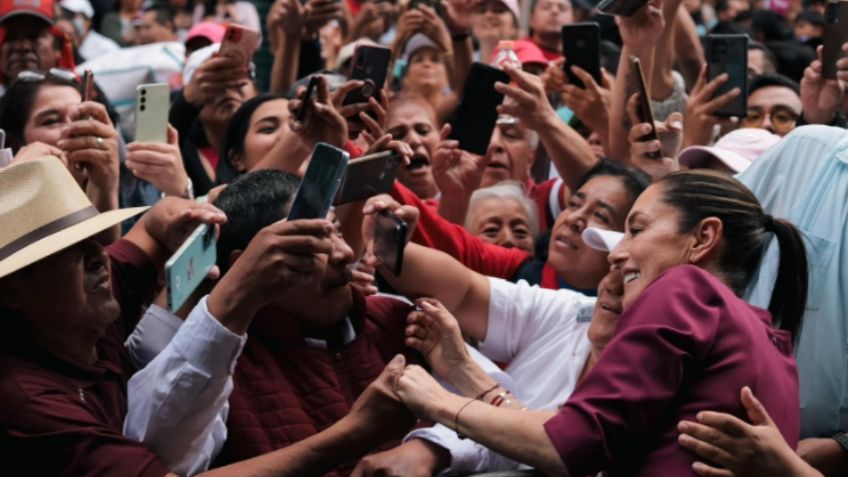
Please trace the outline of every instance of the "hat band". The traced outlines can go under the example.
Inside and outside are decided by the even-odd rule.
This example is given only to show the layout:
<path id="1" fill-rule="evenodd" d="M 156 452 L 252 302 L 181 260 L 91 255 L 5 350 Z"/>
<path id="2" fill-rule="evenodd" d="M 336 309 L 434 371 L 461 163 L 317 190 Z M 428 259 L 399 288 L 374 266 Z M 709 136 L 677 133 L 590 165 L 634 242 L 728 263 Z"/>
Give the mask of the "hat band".
<path id="1" fill-rule="evenodd" d="M 48 223 L 16 239 L 0 249 L 0 260 L 4 260 L 13 254 L 30 245 L 38 241 L 62 230 L 70 227 L 99 214 L 98 210 L 93 206 L 89 206 L 85 208 L 72 213 Z"/>

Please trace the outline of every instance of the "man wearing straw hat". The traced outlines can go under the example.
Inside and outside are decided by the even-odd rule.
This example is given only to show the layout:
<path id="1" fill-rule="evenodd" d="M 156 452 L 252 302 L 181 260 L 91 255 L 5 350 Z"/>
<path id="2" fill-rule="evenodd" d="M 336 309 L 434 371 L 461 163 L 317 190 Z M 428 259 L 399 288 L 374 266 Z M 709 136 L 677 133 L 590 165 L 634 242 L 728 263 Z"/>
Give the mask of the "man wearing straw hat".
<path id="1" fill-rule="evenodd" d="M 13 474 L 86 476 L 101 475 L 175 476 L 169 464 L 143 444 L 123 436 L 122 429 L 128 418 L 128 381 L 133 372 L 123 341 L 134 327 L 155 290 L 164 260 L 198 223 L 221 224 L 226 217 L 212 206 L 174 198 L 165 198 L 147 212 L 124 238 L 104 249 L 91 236 L 126 219 L 144 212 L 145 208 L 123 209 L 98 214 L 60 160 L 46 156 L 0 169 L 0 460 Z M 201 371 L 219 354 L 229 355 L 230 362 L 240 353 L 246 330 L 253 317 L 247 310 L 264 305 L 321 261 L 314 256 L 332 248 L 333 225 L 322 220 L 273 223 L 263 231 L 210 294 L 199 317 L 222 329 L 202 336 L 184 336 L 204 328 L 191 325 L 193 314 L 161 354 L 137 374 L 153 369 L 178 391 L 187 384 L 157 365 L 166 354 L 183 353 L 186 359 L 196 359 Z M 397 357 L 360 397 L 349 415 L 324 431 L 287 448 L 211 472 L 222 476 L 262 470 L 278 475 L 313 475 L 364 454 L 386 438 L 386 421 L 413 420 L 392 393 L 391 382 L 403 369 L 403 357 Z M 225 350 L 215 348 L 214 333 L 236 336 L 235 345 Z M 195 350 L 175 350 L 173 344 L 177 341 L 196 344 Z M 145 388 L 129 387 L 134 399 L 145 399 Z M 173 393 L 173 398 L 192 402 L 195 396 Z M 226 277 L 245 277 L 245 271 L 258 279 L 233 280 Z M 177 421 L 185 416 L 153 416 Z"/>

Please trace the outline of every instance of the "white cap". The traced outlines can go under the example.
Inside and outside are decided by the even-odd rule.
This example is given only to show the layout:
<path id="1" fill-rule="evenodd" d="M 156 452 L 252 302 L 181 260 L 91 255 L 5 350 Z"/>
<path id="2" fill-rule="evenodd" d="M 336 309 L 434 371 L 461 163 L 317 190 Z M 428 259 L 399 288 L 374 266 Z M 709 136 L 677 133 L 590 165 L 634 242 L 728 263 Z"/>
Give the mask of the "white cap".
<path id="1" fill-rule="evenodd" d="M 596 250 L 604 252 L 611 252 L 624 236 L 624 234 L 616 231 L 606 230 L 591 227 L 585 229 L 582 234 L 583 243 Z"/>
<path id="2" fill-rule="evenodd" d="M 59 4 L 61 8 L 72 12 L 81 14 L 90 19 L 94 16 L 94 10 L 91 4 L 88 0 L 61 0 Z"/>
<path id="3" fill-rule="evenodd" d="M 186 61 L 183 72 L 183 84 L 188 84 L 193 74 L 200 65 L 201 64 L 220 48 L 220 43 L 214 43 L 205 47 L 192 52 Z"/>

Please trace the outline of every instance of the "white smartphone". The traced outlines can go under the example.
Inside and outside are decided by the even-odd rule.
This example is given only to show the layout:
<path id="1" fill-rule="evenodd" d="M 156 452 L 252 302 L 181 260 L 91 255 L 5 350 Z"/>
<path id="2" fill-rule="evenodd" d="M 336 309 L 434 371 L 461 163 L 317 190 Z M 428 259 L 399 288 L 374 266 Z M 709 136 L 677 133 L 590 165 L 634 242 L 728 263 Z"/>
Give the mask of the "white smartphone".
<path id="1" fill-rule="evenodd" d="M 170 93 L 169 86 L 163 82 L 155 84 L 141 84 L 136 89 L 136 124 L 134 141 L 141 142 L 167 143 L 167 129 L 170 104 Z"/>

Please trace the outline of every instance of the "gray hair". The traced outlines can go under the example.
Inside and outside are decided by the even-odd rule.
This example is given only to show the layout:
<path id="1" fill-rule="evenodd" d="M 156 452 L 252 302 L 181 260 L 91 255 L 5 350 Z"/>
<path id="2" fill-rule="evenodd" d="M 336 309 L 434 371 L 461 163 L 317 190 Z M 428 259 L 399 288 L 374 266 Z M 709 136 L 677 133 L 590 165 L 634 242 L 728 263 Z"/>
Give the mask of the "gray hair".
<path id="1" fill-rule="evenodd" d="M 538 214 L 536 204 L 530 199 L 525 194 L 523 185 L 518 182 L 512 181 L 504 181 L 492 186 L 476 190 L 472 195 L 469 202 L 468 213 L 466 217 L 465 224 L 467 230 L 471 225 L 470 220 L 476 205 L 479 201 L 487 199 L 501 199 L 511 200 L 517 202 L 527 213 L 529 220 L 529 225 L 531 236 L 535 238 L 539 231 Z"/>

